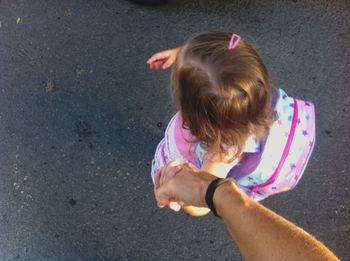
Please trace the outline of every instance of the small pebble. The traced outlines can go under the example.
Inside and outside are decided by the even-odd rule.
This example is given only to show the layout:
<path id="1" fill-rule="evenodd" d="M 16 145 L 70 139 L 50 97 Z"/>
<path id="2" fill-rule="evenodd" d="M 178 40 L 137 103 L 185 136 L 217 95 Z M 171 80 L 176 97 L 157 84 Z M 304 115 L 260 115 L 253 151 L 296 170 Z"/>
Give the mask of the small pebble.
<path id="1" fill-rule="evenodd" d="M 55 83 L 52 81 L 48 81 L 45 88 L 47 93 L 53 92 L 56 88 Z"/>

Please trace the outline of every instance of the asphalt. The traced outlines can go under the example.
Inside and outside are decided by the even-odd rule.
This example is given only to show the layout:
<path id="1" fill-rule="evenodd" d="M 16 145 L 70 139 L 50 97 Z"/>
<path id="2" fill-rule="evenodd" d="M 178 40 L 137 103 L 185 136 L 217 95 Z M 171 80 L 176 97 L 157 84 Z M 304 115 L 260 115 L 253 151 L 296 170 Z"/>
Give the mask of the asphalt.
<path id="1" fill-rule="evenodd" d="M 222 222 L 210 215 L 202 218 L 192 218 L 182 213 L 175 214 L 165 209 L 156 209 L 150 175 L 150 163 L 157 143 L 162 137 L 167 123 L 174 112 L 169 96 L 169 72 L 154 72 L 149 70 L 145 62 L 153 52 L 177 46 L 193 33 L 211 30 L 234 31 L 253 43 L 261 54 L 270 72 L 274 84 L 284 89 L 288 94 L 315 102 L 317 117 L 317 144 L 303 178 L 295 190 L 274 196 L 262 202 L 268 207 L 309 231 L 328 246 L 343 260 L 350 260 L 350 146 L 350 48 L 350 2 L 345 0 L 331 1 L 251 1 L 247 0 L 231 1 L 192 1 L 176 0 L 156 7 L 138 5 L 125 1 L 100 0 L 54 1 L 1 0 L 0 5 L 0 260 L 240 260 L 240 256 Z"/>

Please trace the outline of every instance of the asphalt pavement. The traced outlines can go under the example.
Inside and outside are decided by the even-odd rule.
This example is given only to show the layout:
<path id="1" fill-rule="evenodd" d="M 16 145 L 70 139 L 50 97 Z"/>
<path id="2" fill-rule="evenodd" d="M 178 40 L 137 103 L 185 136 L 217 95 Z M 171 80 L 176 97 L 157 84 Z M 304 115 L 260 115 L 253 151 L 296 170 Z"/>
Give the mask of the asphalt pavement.
<path id="1" fill-rule="evenodd" d="M 350 2 L 346 0 L 330 1 L 274 1 L 174 0 L 159 6 L 143 6 L 120 0 L 32 0 L 0 0 L 0 260 L 240 260 L 240 256 L 222 222 L 211 215 L 199 219 L 156 207 L 150 175 L 150 163 L 157 143 L 161 139 L 168 121 L 175 111 L 169 98 L 169 71 L 155 72 L 148 69 L 146 62 L 150 55 L 157 51 L 178 46 L 194 32 L 214 30 L 233 31 L 250 41 L 258 49 L 268 68 L 275 86 L 282 88 L 290 95 L 314 102 L 316 107 L 317 142 L 304 176 L 295 190 L 270 197 L 262 203 L 310 232 L 332 249 L 343 260 L 350 260 L 350 48 Z"/>

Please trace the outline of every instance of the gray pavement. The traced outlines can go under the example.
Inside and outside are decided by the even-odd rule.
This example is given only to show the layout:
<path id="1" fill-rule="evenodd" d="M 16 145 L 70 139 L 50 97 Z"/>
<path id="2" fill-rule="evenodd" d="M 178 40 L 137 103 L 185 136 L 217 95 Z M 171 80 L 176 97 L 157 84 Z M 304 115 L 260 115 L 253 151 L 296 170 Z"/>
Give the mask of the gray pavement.
<path id="1" fill-rule="evenodd" d="M 252 42 L 261 53 L 270 71 L 274 84 L 284 89 L 291 95 L 314 101 L 317 112 L 317 144 L 304 176 L 296 190 L 266 199 L 264 204 L 309 231 L 331 248 L 343 260 L 350 260 L 350 147 L 350 73 L 350 1 L 245 1 L 189 1 L 179 0 L 157 7 L 138 6 L 126 1 L 98 0 L 34 0 L 1 0 L 0 5 L 0 260 L 241 260 L 238 251 L 233 245 L 223 223 L 211 216 L 196 218 L 156 208 L 149 171 L 153 153 L 174 110 L 170 103 L 168 91 L 168 72 L 151 72 L 144 62 L 155 51 L 177 46 L 193 32 L 213 30 L 235 31 Z"/>

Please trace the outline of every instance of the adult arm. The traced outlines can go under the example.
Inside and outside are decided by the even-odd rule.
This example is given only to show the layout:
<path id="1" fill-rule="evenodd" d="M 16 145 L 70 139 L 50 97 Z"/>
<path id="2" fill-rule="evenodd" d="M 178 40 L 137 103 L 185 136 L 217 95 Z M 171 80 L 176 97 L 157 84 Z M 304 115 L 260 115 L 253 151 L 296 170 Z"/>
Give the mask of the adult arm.
<path id="1" fill-rule="evenodd" d="M 225 183 L 217 188 L 214 194 L 213 201 L 217 211 L 226 225 L 233 239 L 238 246 L 245 260 L 334 260 L 338 260 L 334 254 L 320 242 L 312 236 L 300 228 L 246 196 L 233 182 Z M 191 205 L 201 207 L 207 207 L 205 200 L 205 194 L 209 184 L 216 178 L 208 173 L 200 172 L 187 166 L 177 167 L 168 167 L 163 173 L 158 172 L 155 177 L 156 181 L 155 192 L 155 196 L 159 207 L 164 207 L 171 201 L 176 201 L 183 205 Z M 163 178 L 164 182 L 160 185 L 159 181 L 161 175 L 168 175 L 168 178 Z"/>
<path id="2" fill-rule="evenodd" d="M 222 218 L 226 225 L 232 237 L 237 244 L 245 260 L 338 260 L 330 250 L 312 236 L 300 228 L 258 203 L 252 200 L 248 197 L 233 183 L 226 183 L 219 187 L 214 195 L 214 203 L 218 213 Z"/>

